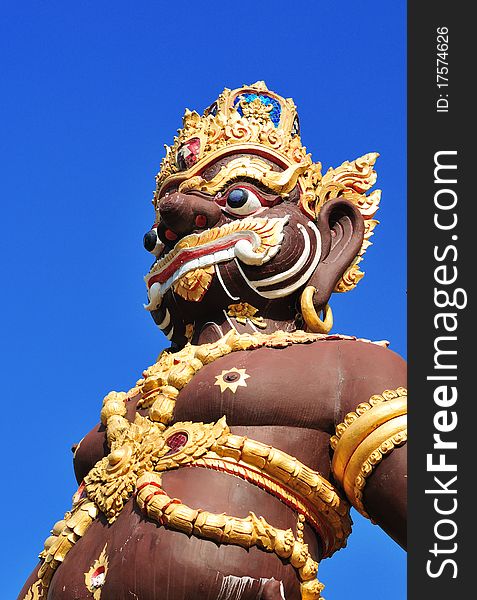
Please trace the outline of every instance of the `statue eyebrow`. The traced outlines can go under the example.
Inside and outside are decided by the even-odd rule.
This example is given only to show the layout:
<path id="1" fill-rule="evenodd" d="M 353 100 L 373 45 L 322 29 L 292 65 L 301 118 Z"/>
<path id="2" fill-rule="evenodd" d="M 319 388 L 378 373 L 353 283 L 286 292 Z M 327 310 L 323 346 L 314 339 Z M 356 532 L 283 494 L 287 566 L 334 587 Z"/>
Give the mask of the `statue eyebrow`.
<path id="1" fill-rule="evenodd" d="M 271 165 L 263 162 L 260 158 L 249 156 L 235 159 L 223 166 L 211 180 L 207 180 L 199 175 L 194 176 L 181 182 L 178 191 L 183 193 L 191 189 L 196 189 L 213 195 L 222 191 L 234 180 L 246 180 L 265 187 L 267 191 L 280 195 L 289 193 L 296 186 L 299 176 L 309 167 L 309 162 L 305 161 L 290 167 L 283 171 L 273 171 Z"/>
<path id="2" fill-rule="evenodd" d="M 252 185 L 265 194 L 270 195 L 277 196 L 277 192 L 272 189 L 252 175 L 247 176 L 236 176 L 224 181 L 221 185 L 209 189 L 207 193 L 211 195 L 222 193 L 236 183 L 247 183 Z M 184 186 L 184 188 L 180 187 L 179 191 L 184 191 L 188 190 L 201 191 L 200 186 L 201 182 L 198 182 L 196 186 L 194 181 L 190 183 L 192 184 Z"/>

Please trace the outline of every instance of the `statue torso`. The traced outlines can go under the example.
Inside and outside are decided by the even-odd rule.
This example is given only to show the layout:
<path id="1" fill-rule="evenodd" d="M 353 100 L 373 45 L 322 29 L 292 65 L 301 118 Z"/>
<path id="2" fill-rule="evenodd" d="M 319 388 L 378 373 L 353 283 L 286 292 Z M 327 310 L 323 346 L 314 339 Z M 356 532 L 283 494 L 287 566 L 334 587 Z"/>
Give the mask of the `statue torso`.
<path id="1" fill-rule="evenodd" d="M 329 480 L 330 474 L 329 438 L 342 415 L 342 398 L 351 395 L 357 400 L 394 384 L 388 375 L 382 385 L 375 380 L 386 368 L 379 368 L 384 363 L 395 360 L 395 354 L 377 345 L 351 340 L 328 339 L 311 343 L 291 345 L 285 348 L 262 348 L 233 352 L 202 367 L 179 393 L 174 410 L 174 422 L 214 422 L 225 416 L 232 433 L 265 443 L 293 456 Z M 299 586 L 294 570 L 272 555 L 255 548 L 248 550 L 233 545 L 222 545 L 161 527 L 147 519 L 130 499 L 112 526 L 100 517 L 69 552 L 64 563 L 57 569 L 49 590 L 49 597 L 91 598 L 85 586 L 85 576 L 107 544 L 109 576 L 101 591 L 101 600 L 135 597 L 145 600 L 156 598 L 240 598 L 244 600 L 259 598 L 263 580 L 273 578 L 284 582 L 287 600 L 300 598 Z M 250 511 L 263 516 L 274 526 L 295 531 L 296 513 L 273 495 L 256 485 L 227 473 L 205 469 L 185 467 L 163 473 L 163 486 L 169 496 L 178 498 L 187 505 L 215 513 L 246 517 Z M 75 455 L 75 471 L 80 482 L 94 464 L 109 452 L 103 426 L 98 426 L 83 439 Z M 320 540 L 309 525 L 305 524 L 305 540 L 316 559 L 321 555 Z M 134 420 L 137 398 L 128 401 L 128 419 Z M 396 377 L 397 384 L 403 384 L 400 372 Z M 139 409 L 138 413 L 147 414 L 147 409 Z M 242 591 L 234 595 L 235 586 Z M 128 569 L 121 568 L 127 561 Z"/>

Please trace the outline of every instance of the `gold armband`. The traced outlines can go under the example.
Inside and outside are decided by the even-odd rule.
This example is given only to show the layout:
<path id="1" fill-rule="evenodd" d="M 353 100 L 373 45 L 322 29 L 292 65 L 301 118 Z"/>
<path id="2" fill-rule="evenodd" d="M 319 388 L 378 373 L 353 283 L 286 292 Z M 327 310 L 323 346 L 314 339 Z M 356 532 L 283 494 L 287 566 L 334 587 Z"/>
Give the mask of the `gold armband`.
<path id="1" fill-rule="evenodd" d="M 405 443 L 407 439 L 407 390 L 401 387 L 394 390 L 386 390 L 380 395 L 373 395 L 369 401 L 358 405 L 355 411 L 347 414 L 342 422 L 336 428 L 336 435 L 332 436 L 330 442 L 334 452 L 332 463 L 332 471 L 336 481 L 342 486 L 349 501 L 363 516 L 370 518 L 363 505 L 363 491 L 366 484 L 366 480 L 384 457 L 397 447 Z"/>

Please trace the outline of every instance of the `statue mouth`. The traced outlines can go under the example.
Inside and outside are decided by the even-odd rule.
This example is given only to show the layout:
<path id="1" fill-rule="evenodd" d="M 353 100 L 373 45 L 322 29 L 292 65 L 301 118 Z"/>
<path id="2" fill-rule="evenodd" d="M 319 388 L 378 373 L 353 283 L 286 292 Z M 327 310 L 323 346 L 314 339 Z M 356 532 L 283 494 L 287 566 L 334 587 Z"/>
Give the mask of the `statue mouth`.
<path id="1" fill-rule="evenodd" d="M 177 282 L 193 271 L 203 272 L 207 270 L 209 277 L 202 278 L 200 291 L 191 296 L 183 296 L 189 299 L 200 301 L 207 290 L 212 278 L 210 275 L 213 265 L 236 258 L 248 265 L 261 265 L 273 258 L 280 249 L 283 238 L 283 230 L 289 218 L 287 215 L 281 218 L 251 217 L 230 222 L 218 227 L 185 236 L 166 254 L 158 259 L 144 279 L 148 290 L 149 304 L 144 307 L 151 312 L 160 306 L 164 294 L 173 286 L 177 286 Z"/>

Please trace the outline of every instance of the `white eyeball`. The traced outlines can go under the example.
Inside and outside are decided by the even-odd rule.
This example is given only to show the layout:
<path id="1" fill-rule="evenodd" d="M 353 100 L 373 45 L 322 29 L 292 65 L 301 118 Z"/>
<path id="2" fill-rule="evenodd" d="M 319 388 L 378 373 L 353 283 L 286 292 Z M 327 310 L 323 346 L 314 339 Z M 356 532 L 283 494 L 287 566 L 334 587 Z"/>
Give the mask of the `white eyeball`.
<path id="1" fill-rule="evenodd" d="M 226 211 L 233 215 L 244 216 L 250 215 L 262 207 L 262 205 L 258 197 L 250 189 L 238 187 L 232 190 L 228 193 L 225 207 Z"/>

